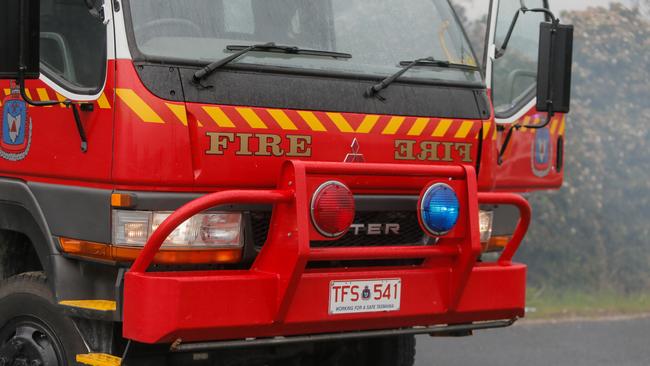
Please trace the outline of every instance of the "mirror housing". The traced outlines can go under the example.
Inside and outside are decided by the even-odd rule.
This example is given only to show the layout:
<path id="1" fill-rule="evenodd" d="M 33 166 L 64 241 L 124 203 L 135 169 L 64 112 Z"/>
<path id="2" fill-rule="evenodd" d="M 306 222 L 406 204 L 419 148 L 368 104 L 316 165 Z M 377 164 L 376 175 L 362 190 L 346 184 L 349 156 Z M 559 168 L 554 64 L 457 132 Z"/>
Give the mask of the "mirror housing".
<path id="1" fill-rule="evenodd" d="M 38 79 L 40 74 L 39 58 L 40 26 L 40 0 L 1 0 L 0 5 L 0 51 L 0 79 Z"/>
<path id="2" fill-rule="evenodd" d="M 540 32 L 537 95 L 537 110 L 541 112 L 558 113 L 568 113 L 570 108 L 573 44 L 573 26 L 560 24 L 555 21 L 551 23 L 543 21 L 540 25 Z"/>

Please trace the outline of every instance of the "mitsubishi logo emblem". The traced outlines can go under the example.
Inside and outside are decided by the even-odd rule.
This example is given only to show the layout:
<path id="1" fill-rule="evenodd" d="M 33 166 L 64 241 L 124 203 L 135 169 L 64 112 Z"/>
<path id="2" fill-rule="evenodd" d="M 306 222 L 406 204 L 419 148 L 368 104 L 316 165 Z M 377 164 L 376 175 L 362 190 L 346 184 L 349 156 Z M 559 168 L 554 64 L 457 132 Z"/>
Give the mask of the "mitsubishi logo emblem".
<path id="1" fill-rule="evenodd" d="M 363 154 L 359 153 L 360 149 L 360 145 L 357 139 L 355 138 L 354 138 L 351 145 L 351 153 L 347 154 L 345 159 L 344 162 L 351 163 L 360 163 L 365 162 L 365 159 Z"/>

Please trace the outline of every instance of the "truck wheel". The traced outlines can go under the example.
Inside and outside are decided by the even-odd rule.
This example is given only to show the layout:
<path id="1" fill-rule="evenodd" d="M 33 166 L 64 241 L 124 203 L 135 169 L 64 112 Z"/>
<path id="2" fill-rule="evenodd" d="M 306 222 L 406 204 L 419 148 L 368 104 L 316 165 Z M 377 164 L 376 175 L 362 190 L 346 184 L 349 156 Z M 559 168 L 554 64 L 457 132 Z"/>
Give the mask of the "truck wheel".
<path id="1" fill-rule="evenodd" d="M 333 365 L 340 366 L 413 366 L 415 362 L 415 337 L 407 335 L 381 338 L 373 338 L 354 341 L 344 341 L 344 346 L 340 343 L 333 343 L 328 348 L 318 347 L 318 351 L 315 355 L 316 362 L 312 363 L 317 366 L 329 366 Z"/>
<path id="2" fill-rule="evenodd" d="M 77 354 L 88 352 L 77 328 L 72 320 L 63 314 L 54 301 L 54 297 L 46 283 L 46 276 L 41 272 L 30 272 L 14 276 L 0 283 L 0 365 L 55 366 L 77 365 L 75 359 Z"/>
<path id="3" fill-rule="evenodd" d="M 374 339 L 369 342 L 367 351 L 370 356 L 367 366 L 412 366 L 415 362 L 415 351 L 416 341 L 414 336 L 410 335 L 398 336 L 386 338 Z"/>

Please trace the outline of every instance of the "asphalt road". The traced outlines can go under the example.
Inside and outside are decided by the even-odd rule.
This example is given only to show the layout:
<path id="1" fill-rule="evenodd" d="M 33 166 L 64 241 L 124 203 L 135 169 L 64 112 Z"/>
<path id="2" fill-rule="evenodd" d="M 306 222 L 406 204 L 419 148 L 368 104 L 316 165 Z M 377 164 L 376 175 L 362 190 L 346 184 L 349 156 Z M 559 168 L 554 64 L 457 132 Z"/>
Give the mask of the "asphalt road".
<path id="1" fill-rule="evenodd" d="M 510 328 L 475 332 L 475 336 L 462 338 L 433 338 L 426 336 L 418 336 L 417 343 L 416 366 L 554 366 L 650 366 L 650 317 L 631 319 L 616 319 L 592 321 L 579 321 L 544 323 L 518 323 Z"/>

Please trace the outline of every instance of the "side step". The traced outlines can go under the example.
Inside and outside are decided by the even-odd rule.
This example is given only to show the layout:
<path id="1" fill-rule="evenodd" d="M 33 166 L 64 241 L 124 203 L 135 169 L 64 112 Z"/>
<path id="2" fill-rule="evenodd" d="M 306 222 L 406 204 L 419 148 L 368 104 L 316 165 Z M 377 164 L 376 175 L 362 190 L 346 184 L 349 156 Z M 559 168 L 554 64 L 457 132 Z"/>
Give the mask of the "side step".
<path id="1" fill-rule="evenodd" d="M 95 366 L 120 366 L 122 362 L 122 359 L 118 357 L 106 354 L 98 353 L 92 353 L 88 354 L 81 354 L 76 356 L 76 361 L 84 365 Z"/>
<path id="2" fill-rule="evenodd" d="M 94 319 L 109 321 L 114 320 L 117 309 L 117 304 L 115 301 L 107 300 L 67 300 L 58 302 L 60 307 L 61 306 L 66 314 L 75 317 Z"/>
<path id="3" fill-rule="evenodd" d="M 108 300 L 75 300 L 73 301 L 63 301 L 59 302 L 60 305 L 65 306 L 72 307 L 89 310 L 98 311 L 116 311 L 116 302 Z"/>

